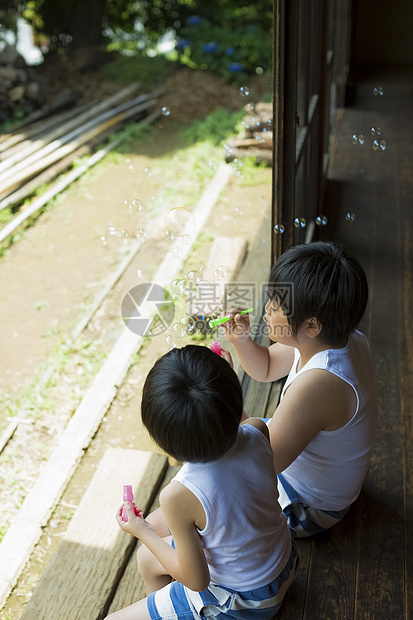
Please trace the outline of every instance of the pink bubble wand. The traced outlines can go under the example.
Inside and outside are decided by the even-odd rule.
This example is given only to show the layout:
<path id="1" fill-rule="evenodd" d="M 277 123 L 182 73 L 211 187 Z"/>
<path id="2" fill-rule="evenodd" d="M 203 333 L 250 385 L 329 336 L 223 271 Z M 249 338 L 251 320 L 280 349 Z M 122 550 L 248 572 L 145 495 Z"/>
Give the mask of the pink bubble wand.
<path id="1" fill-rule="evenodd" d="M 124 485 L 123 490 L 123 502 L 129 501 L 133 508 L 135 515 L 143 519 L 143 514 L 141 510 L 137 508 L 134 502 L 133 488 L 132 485 Z M 123 504 L 122 511 L 122 522 L 128 522 L 128 517 L 126 509 Z"/>

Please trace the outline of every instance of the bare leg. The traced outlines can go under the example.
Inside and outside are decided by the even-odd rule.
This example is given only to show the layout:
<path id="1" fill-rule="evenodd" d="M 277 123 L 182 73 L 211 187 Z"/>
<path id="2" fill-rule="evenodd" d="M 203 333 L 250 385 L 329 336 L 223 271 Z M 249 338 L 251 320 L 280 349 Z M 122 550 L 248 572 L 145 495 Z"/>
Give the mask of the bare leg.
<path id="1" fill-rule="evenodd" d="M 148 515 L 145 520 L 149 522 L 152 526 L 157 534 L 163 538 L 170 536 L 170 532 L 166 522 L 161 508 L 158 508 Z"/>
<path id="2" fill-rule="evenodd" d="M 153 554 L 145 545 L 141 544 L 137 551 L 137 557 L 138 569 L 144 583 L 146 595 L 147 595 L 160 589 L 171 582 L 172 580 L 171 576 L 167 573 L 162 565 Z M 168 544 L 172 545 L 172 536 L 163 537 Z"/>
<path id="3" fill-rule="evenodd" d="M 105 620 L 150 620 L 150 615 L 147 606 L 146 598 L 135 603 L 130 606 L 118 611 L 111 614 L 107 616 Z"/>

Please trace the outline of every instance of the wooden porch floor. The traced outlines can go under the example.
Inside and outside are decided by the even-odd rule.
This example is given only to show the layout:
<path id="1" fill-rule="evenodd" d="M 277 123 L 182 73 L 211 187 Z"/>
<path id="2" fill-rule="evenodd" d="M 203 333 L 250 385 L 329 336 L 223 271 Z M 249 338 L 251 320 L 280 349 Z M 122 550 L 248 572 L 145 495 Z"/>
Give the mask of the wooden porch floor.
<path id="1" fill-rule="evenodd" d="M 378 381 L 381 407 L 379 435 L 372 462 L 361 496 L 341 524 L 316 539 L 299 541 L 301 562 L 297 578 L 289 592 L 280 616 L 284 619 L 363 619 L 404 620 L 413 617 L 413 338 L 411 321 L 413 299 L 412 280 L 413 250 L 413 75 L 411 67 L 399 68 L 391 67 L 384 70 L 364 68 L 355 75 L 354 99 L 341 115 L 330 165 L 325 209 L 329 225 L 323 233 L 323 239 L 336 239 L 359 258 L 367 273 L 370 289 L 370 301 L 361 328 L 370 340 Z M 364 137 L 364 144 L 353 144 L 353 134 Z M 346 213 L 354 213 L 356 219 L 352 222 L 346 219 Z M 378 150 L 373 149 L 373 140 L 379 140 Z"/>

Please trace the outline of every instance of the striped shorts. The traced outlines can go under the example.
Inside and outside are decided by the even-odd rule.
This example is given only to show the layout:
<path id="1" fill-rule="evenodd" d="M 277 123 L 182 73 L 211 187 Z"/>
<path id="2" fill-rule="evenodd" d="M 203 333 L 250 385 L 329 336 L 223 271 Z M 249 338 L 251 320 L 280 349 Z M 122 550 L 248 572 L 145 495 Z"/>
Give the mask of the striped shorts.
<path id="1" fill-rule="evenodd" d="M 287 519 L 291 533 L 294 538 L 299 538 L 311 536 L 322 532 L 330 528 L 341 520 L 348 511 L 350 507 L 340 511 L 327 511 L 310 507 L 301 501 L 293 487 L 288 483 L 283 474 L 279 474 L 278 477 L 279 502 Z"/>
<path id="2" fill-rule="evenodd" d="M 147 597 L 147 604 L 149 613 L 152 620 L 205 620 L 209 619 L 220 620 L 231 618 L 241 620 L 271 620 L 280 607 L 286 592 L 293 580 L 298 557 L 295 544 L 292 540 L 292 550 L 289 560 L 280 575 L 269 585 L 249 591 L 239 591 L 212 584 L 204 592 L 194 592 L 178 582 L 174 581 L 158 591 L 151 594 Z"/>

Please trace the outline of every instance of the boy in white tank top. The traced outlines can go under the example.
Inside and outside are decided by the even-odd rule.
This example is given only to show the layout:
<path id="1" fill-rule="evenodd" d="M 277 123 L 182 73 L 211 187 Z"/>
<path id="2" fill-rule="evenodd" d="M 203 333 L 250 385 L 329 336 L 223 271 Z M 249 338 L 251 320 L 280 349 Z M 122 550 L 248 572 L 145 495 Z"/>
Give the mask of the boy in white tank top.
<path id="1" fill-rule="evenodd" d="M 265 319 L 269 337 L 275 343 L 265 348 L 251 340 L 248 315 L 241 315 L 234 309 L 229 315 L 234 319 L 223 324 L 225 336 L 233 345 L 243 367 L 250 376 L 259 381 L 275 381 L 288 375 L 279 404 L 268 424 L 279 483 L 280 501 L 294 536 L 308 536 L 327 529 L 341 519 L 358 496 L 369 465 L 377 431 L 378 409 L 378 392 L 368 342 L 364 335 L 356 330 L 365 310 L 368 297 L 367 279 L 359 262 L 335 243 L 316 242 L 288 249 L 276 262 L 270 274 Z M 223 356 L 231 363 L 229 352 L 222 352 Z"/>
<path id="2" fill-rule="evenodd" d="M 161 507 L 146 520 L 136 516 L 130 503 L 125 502 L 128 522 L 122 522 L 122 506 L 118 509 L 116 517 L 120 528 L 138 538 L 143 542 L 138 551 L 138 566 L 144 581 L 147 598 L 108 616 L 111 620 L 174 619 L 180 620 L 233 617 L 248 620 L 270 620 L 280 607 L 286 591 L 293 580 L 297 558 L 295 544 L 278 500 L 277 481 L 267 425 L 257 418 L 240 425 L 243 411 L 242 390 L 236 374 L 226 361 L 206 347 L 189 345 L 181 349 L 173 349 L 157 361 L 145 380 L 142 397 L 142 421 L 157 444 L 169 455 L 186 463 L 160 496 Z"/>

